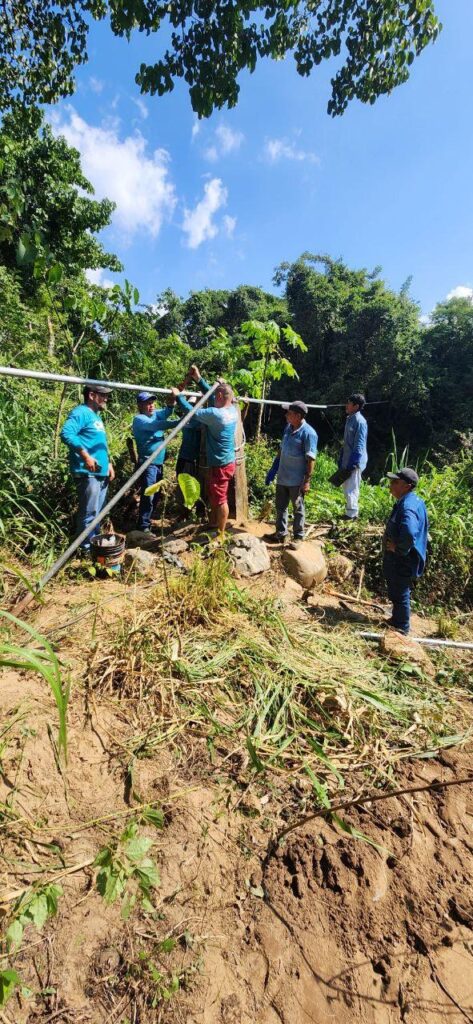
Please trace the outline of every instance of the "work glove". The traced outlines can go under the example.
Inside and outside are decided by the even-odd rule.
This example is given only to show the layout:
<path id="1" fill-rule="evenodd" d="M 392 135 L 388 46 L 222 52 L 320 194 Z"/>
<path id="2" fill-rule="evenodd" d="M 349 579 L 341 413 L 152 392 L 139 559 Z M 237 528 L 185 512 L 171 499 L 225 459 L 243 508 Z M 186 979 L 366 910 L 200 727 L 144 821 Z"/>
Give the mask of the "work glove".
<path id="1" fill-rule="evenodd" d="M 267 473 L 265 479 L 265 483 L 267 487 L 272 483 L 276 476 L 279 468 L 280 461 L 280 457 L 278 455 L 274 460 L 270 468 Z"/>

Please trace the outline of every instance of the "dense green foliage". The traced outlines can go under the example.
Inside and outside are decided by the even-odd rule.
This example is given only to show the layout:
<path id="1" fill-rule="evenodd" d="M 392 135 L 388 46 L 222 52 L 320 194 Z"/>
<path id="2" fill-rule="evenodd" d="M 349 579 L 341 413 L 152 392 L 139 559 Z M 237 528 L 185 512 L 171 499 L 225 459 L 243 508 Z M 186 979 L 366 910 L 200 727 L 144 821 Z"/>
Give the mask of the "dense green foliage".
<path id="1" fill-rule="evenodd" d="M 36 129 L 27 138 L 24 118 L 6 118 L 0 140 L 0 361 L 14 365 L 164 386 L 179 383 L 194 360 L 210 379 L 223 373 L 241 393 L 342 403 L 351 390 L 364 390 L 369 401 L 386 401 L 385 406 L 368 405 L 370 481 L 362 484 L 361 517 L 355 540 L 367 565 L 367 580 L 379 585 L 379 530 L 391 505 L 383 477 L 394 433 L 400 446 L 410 445 L 408 459 L 422 468 L 421 493 L 426 497 L 432 522 L 431 569 L 422 587 L 430 602 L 446 595 L 454 601 L 471 592 L 473 519 L 471 497 L 473 468 L 470 427 L 473 362 L 473 303 L 464 297 L 438 304 L 427 327 L 420 323 L 418 306 L 409 295 L 408 283 L 397 293 L 387 287 L 378 270 L 353 269 L 327 256 L 305 255 L 276 269 L 275 282 L 284 292 L 276 296 L 248 284 L 232 290 L 194 292 L 184 300 L 168 288 L 151 307 L 139 306 L 140 296 L 129 282 L 106 289 L 88 283 L 86 267 L 116 266 L 115 257 L 105 253 L 95 236 L 111 215 L 111 204 L 93 200 L 76 154 L 36 119 Z M 0 378 L 0 534 L 16 554 L 51 560 L 71 526 L 75 498 L 58 432 L 69 408 L 80 399 L 80 389 Z M 341 442 L 344 409 L 327 414 L 309 413 L 321 441 L 313 486 L 307 501 L 309 520 L 337 524 L 342 510 L 342 495 L 327 483 Z M 258 430 L 258 414 L 252 406 L 246 420 L 248 470 L 254 507 L 272 517 L 273 492 L 263 484 L 283 423 L 279 409 L 270 409 L 262 423 L 269 439 L 251 442 Z M 135 406 L 132 395 L 115 394 L 107 412 L 107 429 L 120 484 L 130 471 L 125 444 Z M 401 459 L 393 453 L 389 469 Z"/>
<path id="2" fill-rule="evenodd" d="M 343 53 L 343 59 L 335 74 L 327 112 L 340 115 L 353 97 L 369 103 L 407 80 L 412 62 L 437 35 L 440 29 L 432 0 L 319 0 L 316 6 L 308 0 L 276 0 L 271 4 L 255 0 L 250 4 L 228 0 L 174 0 L 171 4 L 149 0 L 42 0 L 35 4 L 5 0 L 0 7 L 0 110 L 8 109 L 19 97 L 24 103 L 51 102 L 74 91 L 74 69 L 87 61 L 86 45 L 90 21 L 108 18 L 113 34 L 130 39 L 134 31 L 162 36 L 159 58 L 152 64 L 141 63 L 136 79 L 142 92 L 162 95 L 172 90 L 179 79 L 186 80 L 193 109 L 201 116 L 209 116 L 215 108 L 237 104 L 239 91 L 238 76 L 243 69 L 254 70 L 259 58 L 281 59 L 292 53 L 299 75 L 308 76 L 320 63 Z"/>

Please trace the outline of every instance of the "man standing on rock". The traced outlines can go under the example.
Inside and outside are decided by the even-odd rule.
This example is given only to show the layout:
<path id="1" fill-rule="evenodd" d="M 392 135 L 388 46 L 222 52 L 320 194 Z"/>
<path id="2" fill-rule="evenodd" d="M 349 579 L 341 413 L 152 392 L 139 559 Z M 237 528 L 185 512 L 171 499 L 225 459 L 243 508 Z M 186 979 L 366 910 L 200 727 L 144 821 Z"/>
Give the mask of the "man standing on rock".
<path id="1" fill-rule="evenodd" d="M 100 415 L 101 410 L 105 408 L 112 389 L 101 385 L 84 388 L 84 402 L 72 409 L 62 428 L 61 439 L 68 447 L 70 470 L 75 482 L 78 496 L 78 508 L 76 524 L 76 538 L 102 509 L 106 501 L 109 482 L 113 481 L 115 474 L 109 455 L 105 427 Z M 90 551 L 90 542 L 99 533 L 100 527 L 95 527 L 81 545 L 81 551 L 86 554 Z"/>
<path id="2" fill-rule="evenodd" d="M 235 435 L 238 419 L 238 413 L 234 400 L 233 389 L 222 380 L 211 399 L 212 407 L 196 411 L 191 423 L 206 428 L 206 444 L 207 462 L 209 469 L 209 498 L 211 509 L 211 525 L 216 526 L 220 534 L 224 533 L 228 519 L 229 512 L 228 497 L 229 484 L 235 473 L 236 464 L 235 443 Z M 204 395 L 210 389 L 210 385 L 203 379 L 197 366 L 193 365 L 190 370 L 190 378 L 195 381 Z M 176 387 L 171 390 L 182 410 L 189 411 L 193 408 Z"/>
<path id="3" fill-rule="evenodd" d="M 388 473 L 391 494 L 397 499 L 386 525 L 383 543 L 383 571 L 387 585 L 388 595 L 393 605 L 392 616 L 387 623 L 402 634 L 407 635 L 410 628 L 410 592 L 416 579 L 422 575 L 425 566 L 428 536 L 428 517 L 425 502 L 414 493 L 419 478 L 415 470 L 407 467 L 396 473 Z"/>
<path id="4" fill-rule="evenodd" d="M 291 501 L 294 514 L 293 528 L 294 540 L 290 545 L 290 549 L 297 549 L 304 538 L 305 516 L 305 504 L 304 499 L 310 488 L 310 480 L 313 470 L 317 452 L 318 436 L 316 432 L 305 420 L 308 410 L 305 403 L 299 400 L 282 406 L 286 413 L 287 426 L 284 430 L 280 452 L 267 474 L 265 482 L 269 485 L 276 476 L 276 533 L 264 538 L 270 543 L 284 543 L 288 536 L 288 508 Z"/>
<path id="5" fill-rule="evenodd" d="M 362 411 L 366 403 L 364 395 L 359 393 L 353 393 L 347 401 L 346 406 L 347 419 L 345 425 L 343 448 L 340 455 L 339 468 L 350 472 L 347 478 L 342 484 L 346 500 L 345 519 L 354 520 L 358 518 L 359 508 L 359 496 L 361 481 L 361 475 L 367 464 L 367 445 L 368 425 Z"/>
<path id="6" fill-rule="evenodd" d="M 138 414 L 133 418 L 132 431 L 137 446 L 139 467 L 164 441 L 164 430 L 169 429 L 177 423 L 177 419 L 167 423 L 174 410 L 174 402 L 164 408 L 155 409 L 155 396 L 151 393 L 142 390 L 137 396 Z M 158 494 L 148 497 L 145 493 L 146 489 L 162 479 L 165 454 L 164 449 L 150 465 L 140 478 L 140 501 L 138 523 L 138 528 L 144 532 L 151 532 L 151 520 Z"/>

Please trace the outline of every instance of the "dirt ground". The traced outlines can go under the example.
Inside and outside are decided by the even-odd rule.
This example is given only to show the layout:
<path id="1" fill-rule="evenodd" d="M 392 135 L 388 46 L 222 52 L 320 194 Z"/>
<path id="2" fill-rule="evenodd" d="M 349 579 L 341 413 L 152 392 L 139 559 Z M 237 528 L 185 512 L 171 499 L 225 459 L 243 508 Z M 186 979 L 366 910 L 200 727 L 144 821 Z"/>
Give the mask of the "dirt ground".
<path id="1" fill-rule="evenodd" d="M 111 581 L 55 584 L 35 618 L 37 627 L 54 639 L 63 664 L 70 667 L 73 683 L 69 711 L 69 762 L 66 776 L 58 771 L 54 703 L 43 680 L 32 673 L 4 672 L 0 693 L 2 736 L 0 906 L 6 921 L 17 896 L 39 878 L 62 885 L 58 913 L 39 932 L 30 924 L 14 964 L 29 992 L 18 990 L 0 1014 L 4 1024 L 148 1024 L 165 1021 L 169 1024 L 392 1024 L 459 1024 L 473 1020 L 473 789 L 467 784 L 394 798 L 345 813 L 343 818 L 371 841 L 356 840 L 320 817 L 290 833 L 280 847 L 271 847 L 271 818 L 285 819 L 278 794 L 258 781 L 239 789 L 229 783 L 218 753 L 209 769 L 208 751 L 197 735 L 193 749 L 162 744 L 154 757 L 129 757 L 134 731 L 133 702 L 99 698 L 87 686 L 87 660 L 95 648 L 95 607 L 110 625 L 117 624 L 124 609 L 137 600 L 136 589 Z M 160 877 L 154 916 L 137 911 L 129 920 L 122 920 L 118 903 L 106 905 L 96 888 L 93 861 L 99 851 L 132 819 L 139 822 L 140 832 L 150 838 Z M 438 758 L 406 762 L 396 781 L 407 787 L 471 777 L 471 748 L 446 749 Z M 276 563 L 258 587 L 279 595 L 288 616 L 300 613 L 298 592 L 287 586 Z M 337 618 L 348 611 L 335 597 L 318 594 L 302 614 Z M 143 806 L 161 806 L 166 820 L 162 830 L 140 816 Z M 172 992 L 172 978 L 179 978 L 179 992 Z"/>

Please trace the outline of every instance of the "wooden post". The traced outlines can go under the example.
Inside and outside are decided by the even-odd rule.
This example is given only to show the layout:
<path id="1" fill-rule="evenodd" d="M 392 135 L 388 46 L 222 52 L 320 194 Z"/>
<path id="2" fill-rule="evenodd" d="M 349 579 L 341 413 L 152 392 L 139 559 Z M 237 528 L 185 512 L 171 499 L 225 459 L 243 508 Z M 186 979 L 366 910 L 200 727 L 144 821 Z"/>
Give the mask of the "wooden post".
<path id="1" fill-rule="evenodd" d="M 245 438 L 240 407 L 238 405 L 238 420 L 235 437 L 236 457 L 236 468 L 234 480 L 234 517 L 237 525 L 246 525 L 249 513 L 248 502 L 248 492 L 245 457 L 245 446 L 244 442 Z"/>

